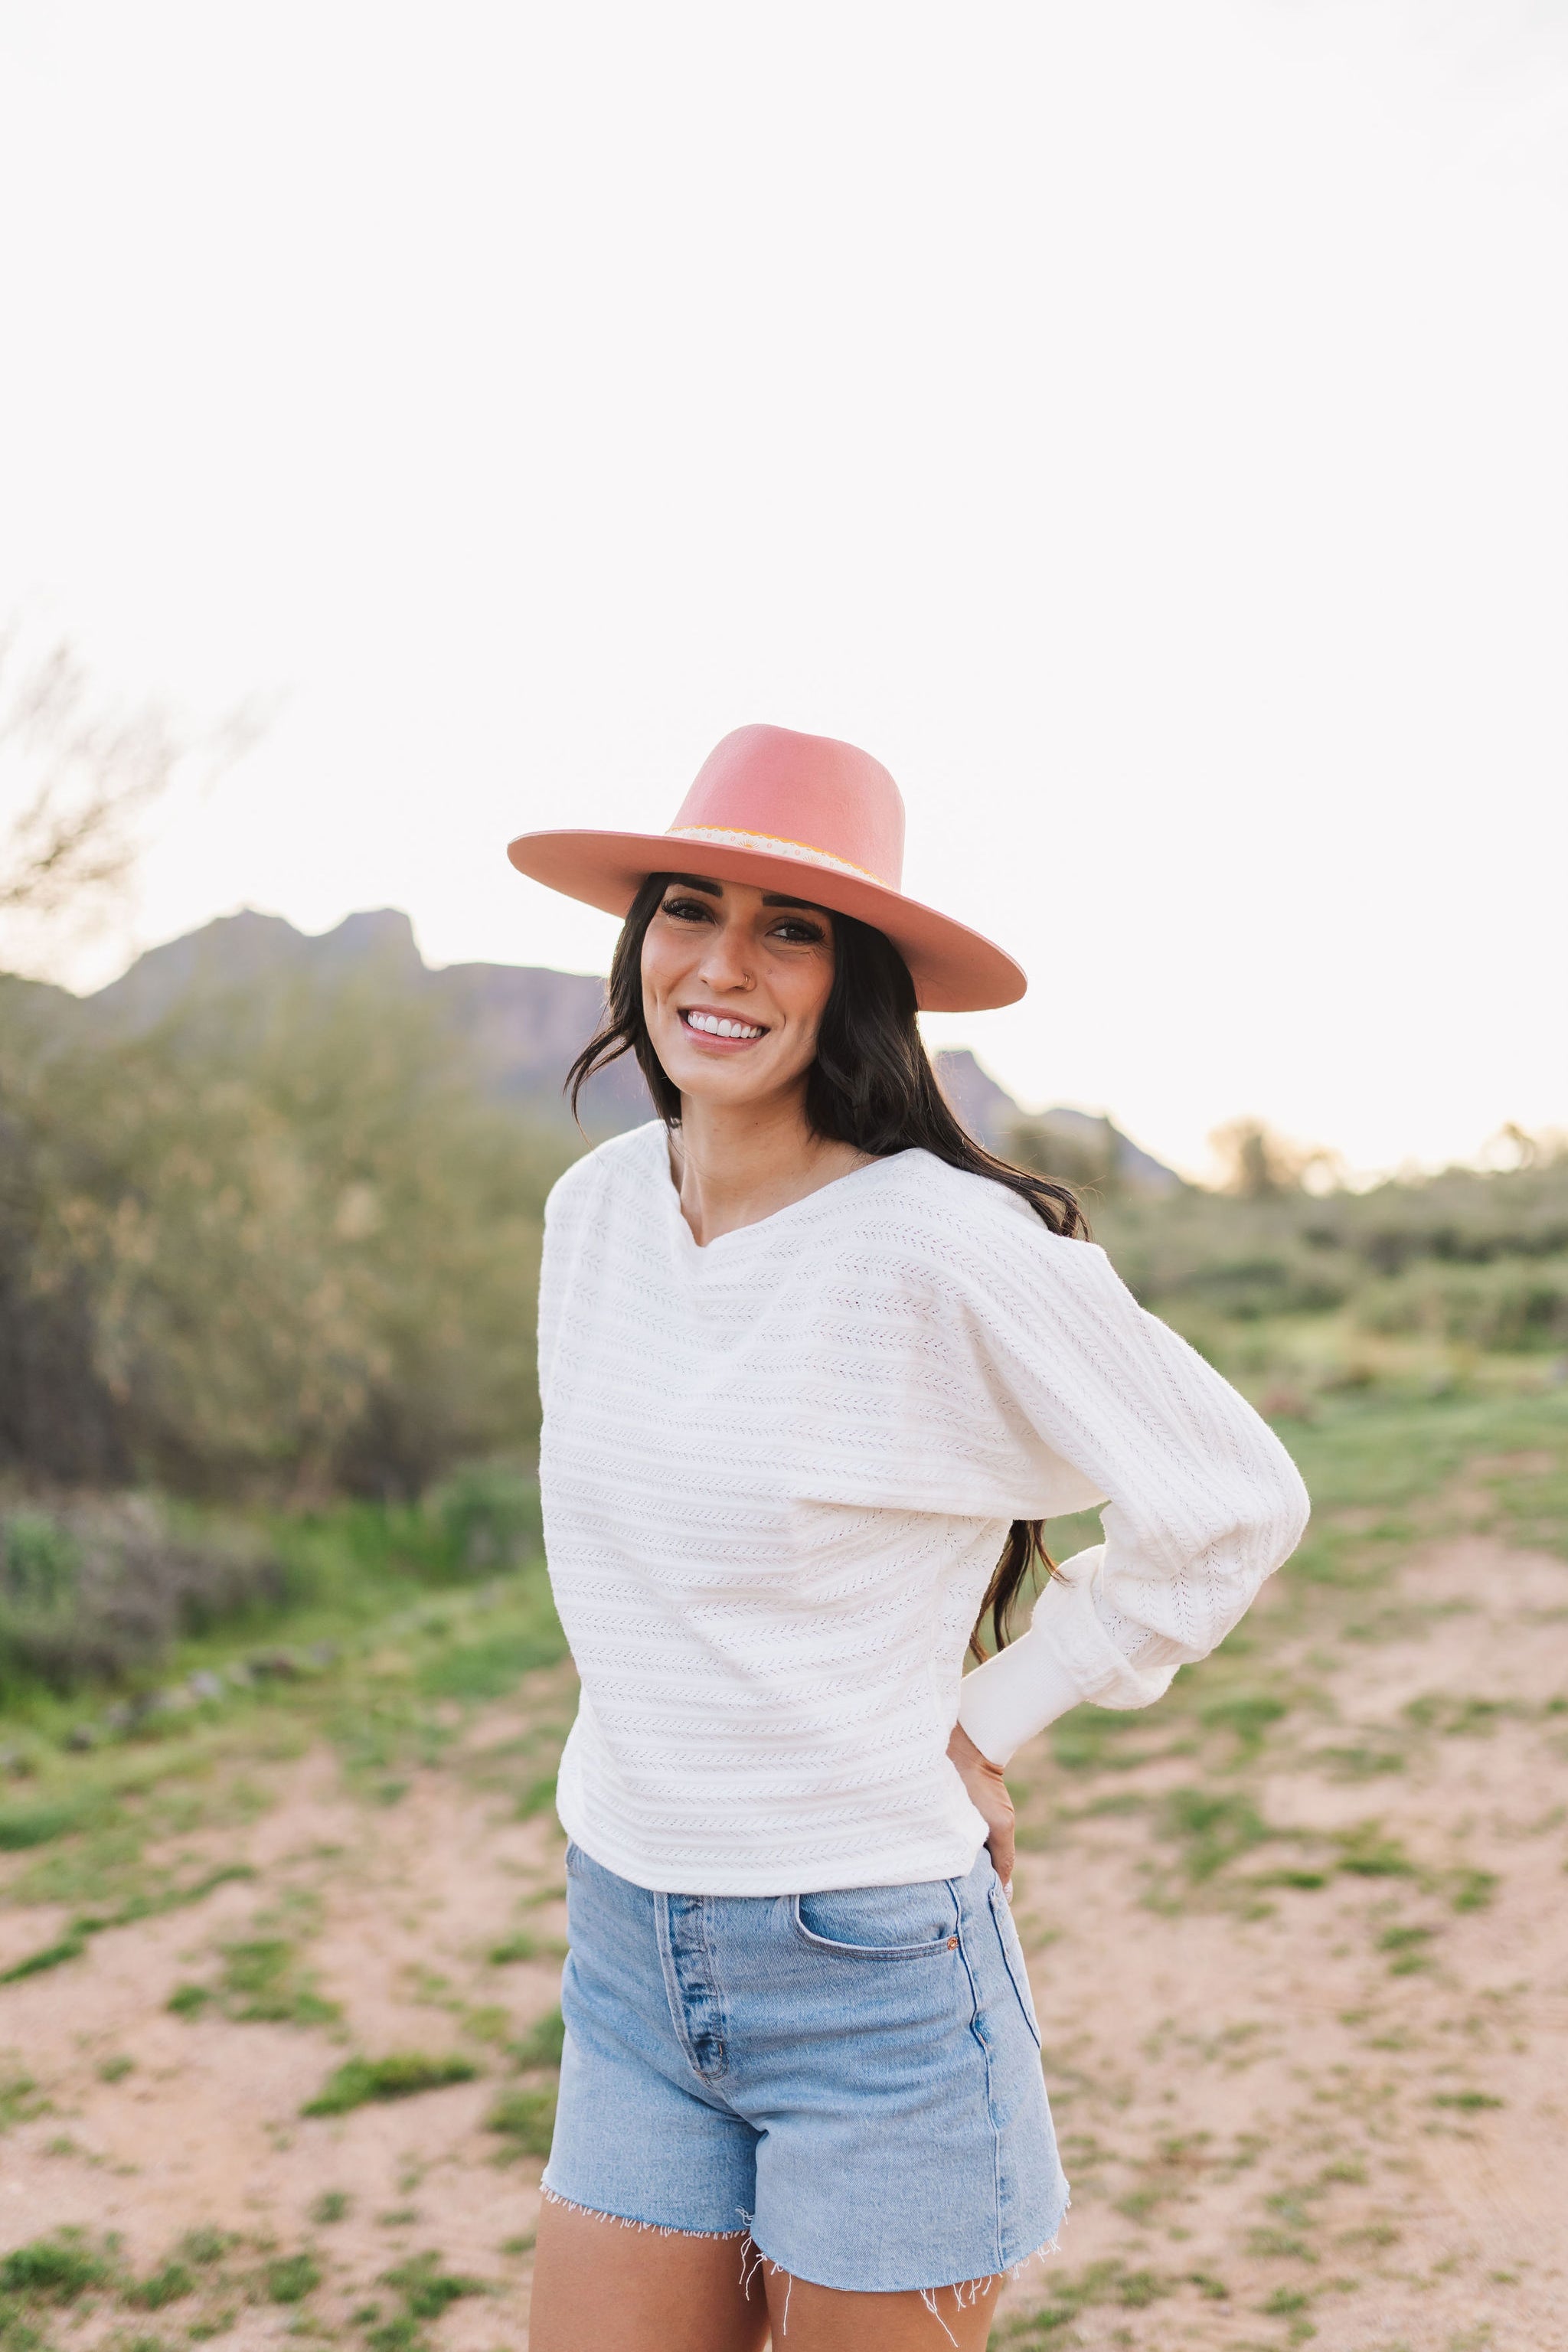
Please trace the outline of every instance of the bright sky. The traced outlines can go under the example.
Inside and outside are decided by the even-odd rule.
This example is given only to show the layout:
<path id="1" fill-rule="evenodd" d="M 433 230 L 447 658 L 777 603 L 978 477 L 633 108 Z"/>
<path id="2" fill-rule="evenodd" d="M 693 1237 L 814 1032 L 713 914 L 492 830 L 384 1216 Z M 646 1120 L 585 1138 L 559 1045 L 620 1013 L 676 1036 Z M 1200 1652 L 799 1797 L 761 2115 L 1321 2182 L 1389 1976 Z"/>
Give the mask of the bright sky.
<path id="1" fill-rule="evenodd" d="M 320 930 L 357 907 L 407 907 L 426 956 L 605 968 L 614 925 L 512 875 L 505 838 L 551 821 L 662 827 L 710 743 L 753 718 L 851 738 L 891 766 L 910 809 L 907 884 L 1008 944 L 1033 975 L 1021 1007 L 931 1024 L 938 1042 L 971 1044 L 1023 1098 L 1106 1108 L 1152 1150 L 1195 1167 L 1215 1123 L 1249 1110 L 1369 1168 L 1475 1153 L 1502 1120 L 1568 1126 L 1564 1004 L 1568 750 L 1568 5 L 1544 0 L 1001 0 L 969 10 L 917 0 L 0 0 L 0 608 L 70 633 L 107 681 L 207 719 L 256 695 L 278 704 L 264 746 L 157 842 L 135 922 L 142 945 L 249 903 Z M 126 960 L 123 938 L 68 967 L 83 986 Z"/>

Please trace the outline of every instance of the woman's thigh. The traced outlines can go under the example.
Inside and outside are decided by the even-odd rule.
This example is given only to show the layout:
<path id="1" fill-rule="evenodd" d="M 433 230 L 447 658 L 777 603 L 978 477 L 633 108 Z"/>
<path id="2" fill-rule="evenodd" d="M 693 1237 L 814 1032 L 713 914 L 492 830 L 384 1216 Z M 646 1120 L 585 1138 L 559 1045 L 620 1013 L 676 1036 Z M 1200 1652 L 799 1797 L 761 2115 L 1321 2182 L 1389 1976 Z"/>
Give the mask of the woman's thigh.
<path id="1" fill-rule="evenodd" d="M 724 2239 L 626 2226 L 620 2221 L 546 2200 L 541 2208 L 530 2319 L 529 2352 L 757 2352 L 767 2342 L 770 2320 L 764 2292 L 743 2232 Z M 789 2339 L 792 2351 L 797 2336 L 792 2311 Z"/>
<path id="2" fill-rule="evenodd" d="M 546 2201 L 541 2210 L 529 2336 L 531 2352 L 762 2352 L 768 2342 L 794 2352 L 984 2352 L 994 2310 L 996 2280 L 971 2288 L 918 2293 L 861 2294 L 824 2288 L 768 2268 L 742 2235 L 724 2239 L 628 2228 L 616 2221 Z"/>
<path id="3" fill-rule="evenodd" d="M 766 2294 L 775 2352 L 982 2352 L 988 2342 L 1000 2280 L 993 2279 L 959 2290 L 948 2286 L 929 2292 L 858 2293 L 826 2288 L 770 2272 Z"/>

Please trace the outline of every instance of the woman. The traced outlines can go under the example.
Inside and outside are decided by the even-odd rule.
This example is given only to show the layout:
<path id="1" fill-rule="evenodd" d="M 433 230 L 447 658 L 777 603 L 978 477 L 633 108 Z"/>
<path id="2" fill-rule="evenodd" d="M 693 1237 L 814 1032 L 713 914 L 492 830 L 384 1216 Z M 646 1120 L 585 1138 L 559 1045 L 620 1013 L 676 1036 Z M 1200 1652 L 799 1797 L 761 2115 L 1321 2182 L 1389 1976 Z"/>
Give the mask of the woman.
<path id="1" fill-rule="evenodd" d="M 903 807 L 887 771 L 846 743 L 752 726 L 717 747 L 667 835 L 545 832 L 510 845 L 520 870 L 624 917 L 604 1028 L 574 1066 L 573 1086 L 623 1052 L 636 1054 L 660 1117 L 579 1160 L 551 1195 L 541 1291 L 542 1481 L 552 1581 L 583 1685 L 559 1779 L 571 1927 L 560 2106 L 537 2244 L 531 2352 L 751 2352 L 769 2338 L 811 2352 L 984 2345 L 1001 2278 L 1054 2239 L 1066 2205 L 1025 1964 L 1009 1914 L 1014 1837 L 1003 1771 L 1014 1748 L 1078 1702 L 1140 1706 L 1223 1637 L 1300 1534 L 1306 1497 L 1289 1457 L 1247 1405 L 1178 1338 L 1142 1311 L 1090 1243 L 1071 1194 L 982 1151 L 942 1102 L 916 1027 L 916 1005 L 961 1011 L 1015 1001 L 1025 977 L 1000 948 L 900 893 Z M 1104 1503 L 1104 1542 L 1048 1576 L 1027 1633 L 963 1677 L 965 1646 L 987 1610 L 999 1643 L 1047 1517 Z"/>

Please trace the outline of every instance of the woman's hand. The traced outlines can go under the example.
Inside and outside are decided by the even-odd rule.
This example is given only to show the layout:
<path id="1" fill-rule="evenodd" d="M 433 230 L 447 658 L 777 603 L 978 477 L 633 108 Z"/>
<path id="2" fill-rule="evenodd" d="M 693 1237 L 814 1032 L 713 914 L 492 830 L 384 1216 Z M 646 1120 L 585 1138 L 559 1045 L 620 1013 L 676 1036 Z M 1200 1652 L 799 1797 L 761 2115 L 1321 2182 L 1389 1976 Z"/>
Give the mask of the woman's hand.
<path id="1" fill-rule="evenodd" d="M 1015 1807 L 1006 1787 L 1002 1768 L 989 1761 L 960 1725 L 954 1725 L 946 1753 L 956 1768 L 970 1799 L 987 1824 L 987 1844 L 994 1868 L 1007 1896 L 1011 1901 L 1015 1855 Z"/>

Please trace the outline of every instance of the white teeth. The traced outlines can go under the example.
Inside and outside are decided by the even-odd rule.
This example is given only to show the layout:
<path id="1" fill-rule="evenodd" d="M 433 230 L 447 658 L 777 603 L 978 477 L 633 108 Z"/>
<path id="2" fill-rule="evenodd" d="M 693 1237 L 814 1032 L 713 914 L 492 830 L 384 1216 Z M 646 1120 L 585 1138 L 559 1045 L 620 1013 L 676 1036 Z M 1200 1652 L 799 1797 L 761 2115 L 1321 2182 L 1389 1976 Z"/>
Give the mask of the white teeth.
<path id="1" fill-rule="evenodd" d="M 683 1016 L 688 1025 L 716 1036 L 753 1039 L 763 1034 L 762 1027 L 704 1013 L 688 1011 Z"/>

